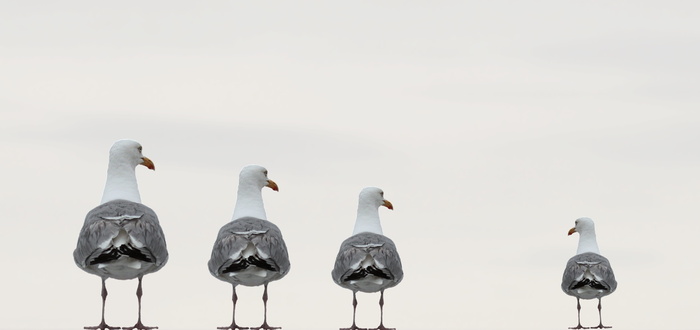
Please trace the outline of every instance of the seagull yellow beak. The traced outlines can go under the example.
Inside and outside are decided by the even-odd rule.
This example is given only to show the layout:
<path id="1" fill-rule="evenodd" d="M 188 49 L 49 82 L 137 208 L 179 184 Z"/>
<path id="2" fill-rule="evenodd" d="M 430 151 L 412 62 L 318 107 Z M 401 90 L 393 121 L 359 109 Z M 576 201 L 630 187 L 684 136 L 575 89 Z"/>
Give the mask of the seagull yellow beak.
<path id="1" fill-rule="evenodd" d="M 277 184 L 273 181 L 268 179 L 267 182 L 269 183 L 266 186 L 270 188 L 275 191 L 279 191 L 278 188 Z"/>
<path id="2" fill-rule="evenodd" d="M 139 164 L 145 166 L 148 168 L 152 170 L 155 170 L 154 164 L 150 159 L 146 157 L 142 157 L 142 162 Z"/>
<path id="3" fill-rule="evenodd" d="M 574 228 L 572 228 L 568 231 L 568 235 L 571 235 L 576 232 L 575 226 Z"/>
<path id="4" fill-rule="evenodd" d="M 387 200 L 383 200 L 383 204 L 382 205 L 388 208 L 388 209 L 393 210 L 393 206 L 391 202 Z"/>

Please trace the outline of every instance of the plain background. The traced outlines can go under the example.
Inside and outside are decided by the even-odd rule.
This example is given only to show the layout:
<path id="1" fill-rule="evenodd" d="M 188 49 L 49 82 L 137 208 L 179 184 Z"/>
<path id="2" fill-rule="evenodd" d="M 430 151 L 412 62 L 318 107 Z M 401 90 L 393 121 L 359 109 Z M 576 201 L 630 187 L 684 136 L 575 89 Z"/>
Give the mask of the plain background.
<path id="1" fill-rule="evenodd" d="M 231 219 L 239 170 L 248 163 L 264 165 L 281 191 L 263 191 L 268 217 L 284 231 L 293 267 L 287 277 L 270 285 L 269 323 L 287 329 L 334 329 L 351 325 L 351 292 L 333 284 L 330 274 L 339 243 L 352 232 L 359 190 L 367 186 L 380 186 L 396 210 L 380 210 L 385 234 L 397 242 L 406 275 L 402 284 L 386 292 L 385 325 L 402 329 L 563 329 L 576 323 L 575 299 L 560 292 L 563 265 L 576 251 L 578 236 L 565 236 L 578 216 L 595 219 L 601 252 L 611 260 L 619 282 L 618 291 L 603 300 L 603 320 L 617 329 L 689 329 L 697 327 L 700 162 L 699 95 L 700 21 L 696 1 L 286 1 L 146 1 L 4 1 L 0 3 L 0 183 L 2 226 L 0 233 L 0 329 L 77 329 L 100 322 L 100 279 L 75 267 L 71 255 L 85 214 L 100 202 L 106 172 L 108 149 L 119 138 L 137 139 L 156 166 L 155 173 L 139 166 L 137 173 L 143 202 L 157 211 L 169 243 L 170 261 L 161 271 L 144 278 L 144 323 L 166 329 L 210 329 L 230 323 L 230 286 L 208 275 L 206 265 L 217 230 Z M 136 281 L 110 281 L 106 320 L 113 325 L 128 326 L 136 322 Z M 262 288 L 240 288 L 239 322 L 254 327 L 262 322 Z M 370 328 L 378 324 L 378 295 L 359 294 L 358 325 Z M 596 301 L 583 303 L 583 325 L 597 325 Z"/>

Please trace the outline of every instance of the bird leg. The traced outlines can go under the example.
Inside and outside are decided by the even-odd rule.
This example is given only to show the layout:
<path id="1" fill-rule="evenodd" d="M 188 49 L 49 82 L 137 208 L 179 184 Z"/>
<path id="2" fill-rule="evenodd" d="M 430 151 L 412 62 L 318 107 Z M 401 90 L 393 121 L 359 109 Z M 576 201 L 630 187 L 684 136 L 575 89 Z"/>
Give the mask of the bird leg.
<path id="1" fill-rule="evenodd" d="M 601 302 L 601 298 L 598 298 L 599 302 L 598 306 L 599 316 L 599 325 L 593 328 L 601 329 L 608 328 L 612 328 L 612 326 L 604 326 L 602 323 L 602 311 L 601 313 L 602 307 Z"/>
<path id="2" fill-rule="evenodd" d="M 106 287 L 106 278 L 102 278 L 102 292 L 101 290 L 102 304 L 101 323 L 97 326 L 85 326 L 84 329 L 89 330 L 117 330 L 122 329 L 119 327 L 113 327 L 106 324 L 104 315 L 105 313 L 105 308 L 106 300 L 108 293 Z"/>
<path id="3" fill-rule="evenodd" d="M 589 329 L 588 327 L 584 327 L 581 325 L 580 318 L 580 311 L 581 309 L 580 300 L 577 296 L 577 302 L 578 320 L 578 325 L 575 327 L 569 327 L 569 329 Z"/>
<path id="4" fill-rule="evenodd" d="M 374 329 L 368 329 L 371 330 L 397 330 L 394 328 L 386 328 L 383 324 L 383 310 L 384 302 L 383 295 L 384 291 L 382 288 L 380 295 L 379 306 L 380 304 L 380 323 L 378 327 Z"/>
<path id="5" fill-rule="evenodd" d="M 356 326 L 356 320 L 355 322 L 356 316 L 356 308 L 358 303 L 356 297 L 356 291 L 353 291 L 353 321 L 351 327 L 347 328 L 340 328 L 340 330 L 370 330 L 366 328 L 360 328 Z"/>
<path id="6" fill-rule="evenodd" d="M 247 327 L 241 327 L 236 324 L 235 319 L 236 304 L 238 299 L 236 292 L 236 288 L 235 290 L 236 285 L 234 283 L 233 288 L 232 299 L 233 305 L 232 322 L 230 326 L 221 327 L 217 327 L 217 329 L 224 330 L 235 330 L 239 329 L 244 330 L 251 329 Z"/>
<path id="7" fill-rule="evenodd" d="M 261 329 L 266 330 L 281 329 L 281 327 L 272 327 L 267 324 L 267 302 L 268 298 L 267 289 L 268 284 L 266 282 L 264 285 L 264 292 L 262 298 L 262 299 L 264 303 L 264 319 L 263 324 L 259 327 L 252 327 L 249 329 L 255 330 L 259 330 Z"/>
<path id="8" fill-rule="evenodd" d="M 138 277 L 138 285 L 136 293 L 138 302 L 138 318 L 137 322 L 134 326 L 130 327 L 124 327 L 121 329 L 126 330 L 147 330 L 158 329 L 157 325 L 153 327 L 143 325 L 141 319 L 141 308 L 142 286 L 142 280 L 143 276 L 142 275 Z"/>

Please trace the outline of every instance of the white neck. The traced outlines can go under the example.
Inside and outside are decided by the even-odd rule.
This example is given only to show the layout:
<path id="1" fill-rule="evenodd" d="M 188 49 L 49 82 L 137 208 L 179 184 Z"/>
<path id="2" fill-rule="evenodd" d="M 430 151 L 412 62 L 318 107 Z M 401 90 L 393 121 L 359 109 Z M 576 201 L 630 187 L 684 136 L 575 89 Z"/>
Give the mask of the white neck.
<path id="1" fill-rule="evenodd" d="M 238 189 L 237 198 L 232 218 L 233 220 L 245 217 L 254 217 L 260 219 L 267 220 L 264 206 L 262 196 L 261 188 L 251 185 L 247 185 L 240 183 Z"/>
<path id="2" fill-rule="evenodd" d="M 135 174 L 135 170 L 134 166 L 123 162 L 117 163 L 110 162 L 108 169 L 107 178 L 101 203 L 105 203 L 117 199 L 122 199 L 138 203 L 142 202 L 141 201 Z"/>
<path id="3" fill-rule="evenodd" d="M 600 254 L 598 246 L 594 229 L 590 229 L 579 232 L 579 242 L 577 252 L 577 254 L 580 254 L 588 252 L 592 252 L 598 254 Z"/>
<path id="4" fill-rule="evenodd" d="M 377 206 L 368 205 L 360 203 L 358 207 L 357 217 L 353 232 L 353 235 L 363 232 L 370 232 L 378 234 L 383 235 L 382 227 L 381 227 L 378 208 Z"/>

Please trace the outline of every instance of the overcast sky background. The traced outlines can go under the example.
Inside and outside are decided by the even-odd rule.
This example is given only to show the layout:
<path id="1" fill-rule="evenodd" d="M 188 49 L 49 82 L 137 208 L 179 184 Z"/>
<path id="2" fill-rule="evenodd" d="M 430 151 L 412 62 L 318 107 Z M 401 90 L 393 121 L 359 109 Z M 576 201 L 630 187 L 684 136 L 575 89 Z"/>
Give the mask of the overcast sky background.
<path id="1" fill-rule="evenodd" d="M 339 244 L 352 233 L 359 191 L 366 186 L 380 186 L 396 210 L 380 210 L 384 232 L 396 242 L 406 271 L 403 283 L 386 291 L 385 325 L 402 329 L 563 329 L 576 323 L 576 302 L 559 289 L 563 267 L 576 250 L 578 236 L 565 236 L 578 216 L 596 220 L 599 248 L 611 261 L 619 283 L 617 292 L 603 299 L 603 321 L 617 329 L 692 329 L 697 327 L 700 211 L 700 64 L 700 7 L 692 1 L 421 1 L 290 1 L 286 2 L 190 1 L 5 1 L 0 4 L 0 186 L 2 226 L 0 233 L 0 329 L 77 329 L 100 322 L 100 279 L 77 268 L 71 257 L 85 214 L 100 202 L 110 145 L 122 137 L 138 140 L 157 170 L 136 169 L 143 203 L 157 211 L 168 242 L 171 259 L 163 269 L 144 278 L 143 322 L 164 330 L 209 329 L 230 324 L 231 286 L 210 276 L 206 266 L 217 231 L 232 216 L 239 169 L 251 162 L 265 166 L 281 191 L 263 191 L 268 217 L 283 230 L 293 265 L 289 275 L 269 286 L 269 324 L 291 330 L 347 328 L 352 320 L 351 292 L 334 284 L 330 275 Z M 136 323 L 136 281 L 108 281 L 107 323 L 120 327 Z M 239 289 L 239 324 L 257 326 L 262 322 L 262 287 Z M 358 325 L 369 328 L 378 325 L 378 294 L 359 294 Z M 597 325 L 596 301 L 585 301 L 582 312 L 584 325 Z"/>

